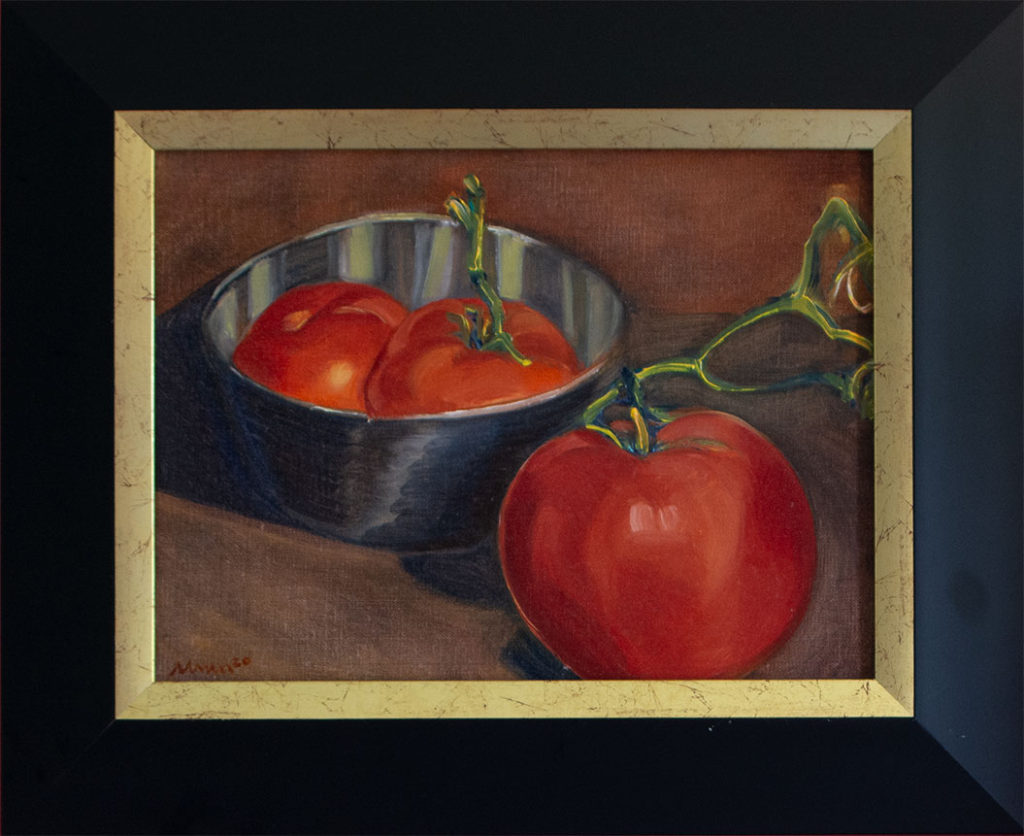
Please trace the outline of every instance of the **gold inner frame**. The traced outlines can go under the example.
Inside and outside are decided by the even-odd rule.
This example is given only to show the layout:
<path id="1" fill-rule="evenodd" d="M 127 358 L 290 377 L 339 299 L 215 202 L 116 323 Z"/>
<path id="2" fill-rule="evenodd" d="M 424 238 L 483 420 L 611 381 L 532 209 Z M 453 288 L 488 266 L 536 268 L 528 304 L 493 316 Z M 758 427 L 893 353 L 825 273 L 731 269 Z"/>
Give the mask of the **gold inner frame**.
<path id="1" fill-rule="evenodd" d="M 913 715 L 913 574 L 911 113 L 907 111 L 803 110 L 458 110 L 264 111 L 122 111 L 114 114 L 115 202 L 115 715 L 118 719 L 273 718 L 875 717 Z M 762 149 L 860 149 L 873 151 L 875 259 L 875 425 L 875 677 L 871 679 L 662 681 L 155 682 L 154 390 L 153 386 L 155 153 L 168 150 L 499 148 Z"/>

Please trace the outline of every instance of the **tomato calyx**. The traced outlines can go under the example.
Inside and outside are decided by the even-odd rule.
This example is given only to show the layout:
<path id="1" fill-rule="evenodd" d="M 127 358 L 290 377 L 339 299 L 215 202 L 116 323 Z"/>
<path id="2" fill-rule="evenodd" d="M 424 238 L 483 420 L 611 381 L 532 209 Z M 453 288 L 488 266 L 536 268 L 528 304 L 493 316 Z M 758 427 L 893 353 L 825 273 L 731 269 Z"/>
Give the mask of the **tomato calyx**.
<path id="1" fill-rule="evenodd" d="M 605 406 L 600 415 L 590 417 L 584 428 L 603 434 L 615 443 L 619 448 L 640 458 L 659 452 L 680 449 L 700 450 L 708 452 L 728 449 L 728 445 L 713 438 L 690 436 L 680 439 L 663 440 L 659 432 L 677 419 L 695 410 L 689 409 L 668 410 L 649 406 L 646 402 L 641 384 L 634 373 L 629 368 L 623 368 L 617 386 L 618 395 L 614 401 Z"/>
<path id="2" fill-rule="evenodd" d="M 476 291 L 486 305 L 489 316 L 482 317 L 478 309 L 467 306 L 462 314 L 450 314 L 449 318 L 458 329 L 452 333 L 472 349 L 507 352 L 518 364 L 525 366 L 531 365 L 532 361 L 518 350 L 510 333 L 505 330 L 505 314 L 502 299 L 491 284 L 483 267 L 483 243 L 486 226 L 484 219 L 486 193 L 479 179 L 473 174 L 468 174 L 463 181 L 466 191 L 465 199 L 452 195 L 445 201 L 445 207 L 449 215 L 466 229 L 469 236 L 469 248 L 467 258 L 467 267 L 470 279 Z"/>
<path id="3" fill-rule="evenodd" d="M 511 355 L 520 365 L 529 366 L 533 362 L 515 348 L 511 335 L 506 330 L 496 334 L 493 319 L 487 312 L 473 306 L 466 306 L 461 313 L 448 313 L 446 318 L 457 327 L 452 334 L 470 349 L 485 351 L 503 351 Z"/>
<path id="4" fill-rule="evenodd" d="M 490 320 L 486 319 L 481 323 L 479 309 L 471 306 L 466 306 L 462 313 L 446 313 L 447 319 L 457 327 L 452 335 L 456 337 L 468 347 L 479 350 L 483 349 L 484 343 L 490 329 Z"/>
<path id="5" fill-rule="evenodd" d="M 611 439 L 618 447 L 639 457 L 644 457 L 661 448 L 658 443 L 658 431 L 669 423 L 667 416 L 649 406 L 646 402 L 641 383 L 631 369 L 624 367 L 613 390 L 614 398 L 596 413 L 584 415 L 586 428 L 600 433 Z M 624 409 L 628 417 L 628 421 L 615 416 Z"/>

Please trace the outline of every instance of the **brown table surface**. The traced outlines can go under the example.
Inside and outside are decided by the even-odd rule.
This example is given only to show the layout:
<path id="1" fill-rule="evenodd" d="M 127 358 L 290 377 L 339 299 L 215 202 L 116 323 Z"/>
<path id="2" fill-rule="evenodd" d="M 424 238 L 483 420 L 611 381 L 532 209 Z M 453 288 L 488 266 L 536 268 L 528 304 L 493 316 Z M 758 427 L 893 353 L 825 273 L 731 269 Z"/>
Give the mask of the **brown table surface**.
<path id="1" fill-rule="evenodd" d="M 403 556 L 316 536 L 242 501 L 248 487 L 221 475 L 217 490 L 201 488 L 209 454 L 197 448 L 202 431 L 186 424 L 202 420 L 202 408 L 193 401 L 186 377 L 161 370 L 158 340 L 156 555 L 156 658 L 158 679 L 347 680 L 544 678 L 565 675 L 559 664 L 530 638 L 507 595 L 494 552 L 487 548 Z M 872 675 L 873 609 L 872 426 L 831 392 L 818 388 L 772 395 L 728 396 L 707 391 L 691 381 L 676 381 L 653 389 L 667 402 L 727 409 L 755 425 L 780 447 L 802 478 L 815 514 L 819 547 L 819 568 L 810 608 L 793 639 L 751 676 L 786 678 L 859 678 Z M 818 364 L 841 365 L 851 359 L 801 320 L 782 318 L 768 322 L 721 353 L 721 369 L 745 380 Z M 672 355 L 709 339 L 732 316 L 644 314 L 632 318 L 627 355 L 632 365 Z M 179 313 L 164 319 L 169 330 L 191 327 L 189 316 Z M 177 441 L 160 441 L 180 424 Z M 174 470 L 185 462 L 188 476 Z"/>

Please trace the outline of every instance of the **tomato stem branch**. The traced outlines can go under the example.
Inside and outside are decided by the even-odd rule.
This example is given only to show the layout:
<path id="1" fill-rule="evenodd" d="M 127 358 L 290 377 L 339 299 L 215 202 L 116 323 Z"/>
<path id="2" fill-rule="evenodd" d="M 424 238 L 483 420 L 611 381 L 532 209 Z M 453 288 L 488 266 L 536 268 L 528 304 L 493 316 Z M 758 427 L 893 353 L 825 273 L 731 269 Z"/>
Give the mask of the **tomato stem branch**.
<path id="1" fill-rule="evenodd" d="M 463 181 L 466 191 L 465 199 L 452 195 L 444 202 L 448 214 L 465 228 L 469 236 L 469 250 L 467 256 L 467 266 L 471 282 L 487 306 L 490 319 L 482 325 L 467 314 L 462 316 L 456 315 L 459 336 L 471 346 L 483 350 L 503 350 L 522 366 L 530 365 L 532 361 L 521 353 L 515 346 L 512 337 L 504 328 L 505 314 L 501 298 L 490 282 L 483 267 L 483 247 L 485 228 L 484 218 L 486 198 L 486 192 L 476 175 L 468 174 Z"/>
<path id="2" fill-rule="evenodd" d="M 760 393 L 786 391 L 810 385 L 826 385 L 836 390 L 846 403 L 859 408 L 864 417 L 873 418 L 873 340 L 857 332 L 840 327 L 825 308 L 821 284 L 822 245 L 826 237 L 836 231 L 846 231 L 852 245 L 839 264 L 833 279 L 832 299 L 845 285 L 848 297 L 858 311 L 868 313 L 872 303 L 860 301 L 853 287 L 854 273 L 858 274 L 868 291 L 872 290 L 870 271 L 873 261 L 873 245 L 869 230 L 849 204 L 836 196 L 829 201 L 805 242 L 802 266 L 796 279 L 784 294 L 744 313 L 716 335 L 694 354 L 660 361 L 631 371 L 585 410 L 582 419 L 587 427 L 611 436 L 622 447 L 622 440 L 606 426 L 602 418 L 604 410 L 613 404 L 631 403 L 652 420 L 663 422 L 671 419 L 668 411 L 644 407 L 639 389 L 642 382 L 660 374 L 675 374 L 695 377 L 714 391 L 729 393 Z M 809 372 L 767 384 L 739 384 L 719 378 L 708 370 L 707 363 L 712 354 L 738 332 L 756 323 L 781 314 L 798 315 L 814 323 L 829 340 L 849 344 L 867 352 L 868 358 L 853 368 L 833 372 Z"/>
<path id="3" fill-rule="evenodd" d="M 630 410 L 630 417 L 634 425 L 636 436 L 636 452 L 642 456 L 646 455 L 650 452 L 651 446 L 651 440 L 649 428 L 643 416 L 639 407 L 633 406 Z"/>

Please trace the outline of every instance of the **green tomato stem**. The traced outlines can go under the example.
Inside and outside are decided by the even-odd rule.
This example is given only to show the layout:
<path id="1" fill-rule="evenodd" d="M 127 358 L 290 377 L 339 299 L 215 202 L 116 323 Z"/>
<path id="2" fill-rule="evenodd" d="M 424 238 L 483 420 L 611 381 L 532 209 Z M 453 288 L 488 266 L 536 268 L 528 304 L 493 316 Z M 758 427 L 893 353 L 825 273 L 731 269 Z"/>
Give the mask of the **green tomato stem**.
<path id="1" fill-rule="evenodd" d="M 695 377 L 714 391 L 739 394 L 786 391 L 811 385 L 826 385 L 836 390 L 846 403 L 859 408 L 864 417 L 873 419 L 873 341 L 858 332 L 840 327 L 824 307 L 821 284 L 822 243 L 828 234 L 844 229 L 851 238 L 851 249 L 841 261 L 835 275 L 833 297 L 845 283 L 850 300 L 860 312 L 868 312 L 872 306 L 859 302 L 851 286 L 854 270 L 867 272 L 873 261 L 873 244 L 867 227 L 848 203 L 840 198 L 831 198 L 805 242 L 801 270 L 791 287 L 781 296 L 744 313 L 692 355 L 670 358 L 631 371 L 584 410 L 582 424 L 611 437 L 623 448 L 625 443 L 602 421 L 603 410 L 616 403 L 632 404 L 631 411 L 662 423 L 670 419 L 670 411 L 643 407 L 639 383 L 658 375 L 671 374 Z M 724 380 L 709 372 L 706 364 L 713 352 L 740 331 L 756 323 L 781 314 L 799 315 L 815 324 L 829 340 L 850 344 L 868 353 L 868 359 L 853 368 L 836 372 L 806 373 L 764 385 L 745 385 Z M 643 450 L 645 443 L 637 425 L 637 446 Z M 870 278 L 864 278 L 864 284 L 871 290 Z"/>
<path id="2" fill-rule="evenodd" d="M 648 424 L 643 415 L 641 409 L 637 406 L 630 407 L 630 417 L 633 423 L 636 435 L 635 452 L 641 456 L 645 456 L 651 451 L 651 436 Z"/>
<path id="3" fill-rule="evenodd" d="M 468 174 L 463 181 L 466 191 L 466 199 L 451 195 L 444 204 L 450 216 L 462 225 L 468 233 L 470 246 L 467 256 L 467 266 L 470 278 L 478 294 L 486 304 L 490 315 L 490 322 L 486 337 L 480 340 L 479 350 L 505 351 L 519 364 L 525 366 L 531 365 L 532 361 L 521 353 L 515 346 L 512 336 L 504 328 L 505 313 L 501 298 L 490 282 L 483 267 L 483 245 L 486 226 L 484 221 L 486 193 L 476 174 Z"/>

